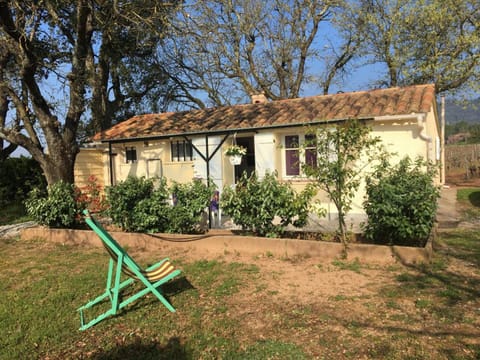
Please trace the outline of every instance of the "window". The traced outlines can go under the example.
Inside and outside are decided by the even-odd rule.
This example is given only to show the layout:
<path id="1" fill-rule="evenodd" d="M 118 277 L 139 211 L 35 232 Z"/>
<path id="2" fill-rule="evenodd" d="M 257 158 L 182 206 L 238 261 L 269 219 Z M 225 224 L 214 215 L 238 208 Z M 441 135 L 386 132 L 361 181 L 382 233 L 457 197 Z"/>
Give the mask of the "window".
<path id="1" fill-rule="evenodd" d="M 134 147 L 127 147 L 125 148 L 126 156 L 125 154 L 126 159 L 126 163 L 133 163 L 137 161 L 137 157 L 136 148 Z"/>
<path id="2" fill-rule="evenodd" d="M 171 144 L 171 161 L 191 161 L 193 158 L 193 151 L 191 141 L 181 140 L 183 141 L 177 140 L 179 141 L 172 141 Z"/>
<path id="3" fill-rule="evenodd" d="M 299 139 L 299 135 L 289 135 L 285 137 L 285 170 L 287 176 L 298 176 L 300 173 L 300 158 Z"/>
<path id="4" fill-rule="evenodd" d="M 301 166 L 303 162 L 311 166 L 317 166 L 317 148 L 316 135 L 286 135 L 284 138 L 284 146 L 285 176 L 301 176 Z"/>

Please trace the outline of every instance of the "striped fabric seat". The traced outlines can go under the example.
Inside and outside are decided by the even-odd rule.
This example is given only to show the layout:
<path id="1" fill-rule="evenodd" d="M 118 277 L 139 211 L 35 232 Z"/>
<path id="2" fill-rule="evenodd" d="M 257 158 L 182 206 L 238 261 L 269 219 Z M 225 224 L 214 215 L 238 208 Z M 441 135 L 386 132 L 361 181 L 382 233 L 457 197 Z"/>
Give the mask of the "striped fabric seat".
<path id="1" fill-rule="evenodd" d="M 110 234 L 86 211 L 84 211 L 86 222 L 90 227 L 99 237 L 110 256 L 107 278 L 107 284 L 105 292 L 93 300 L 78 309 L 80 314 L 81 324 L 80 330 L 85 330 L 110 316 L 117 314 L 119 310 L 146 294 L 152 292 L 169 311 L 175 312 L 174 308 L 161 292 L 160 286 L 169 281 L 180 274 L 180 270 L 176 269 L 167 257 L 146 269 L 142 269 Z M 84 311 L 106 300 L 111 301 L 111 306 L 106 312 L 87 322 L 85 320 Z M 135 281 L 140 282 L 144 285 L 143 289 L 121 301 L 120 300 L 120 292 Z M 128 278 L 125 280 L 121 280 L 122 274 Z"/>
<path id="2" fill-rule="evenodd" d="M 169 275 L 176 269 L 169 260 L 165 260 L 158 268 L 148 271 L 142 269 L 138 269 L 144 277 L 150 282 L 156 282 Z M 129 267 L 122 263 L 122 273 L 129 277 L 139 280 L 137 276 Z M 118 262 L 118 257 L 115 252 L 114 252 L 107 246 L 103 243 L 105 248 L 115 262 Z"/>

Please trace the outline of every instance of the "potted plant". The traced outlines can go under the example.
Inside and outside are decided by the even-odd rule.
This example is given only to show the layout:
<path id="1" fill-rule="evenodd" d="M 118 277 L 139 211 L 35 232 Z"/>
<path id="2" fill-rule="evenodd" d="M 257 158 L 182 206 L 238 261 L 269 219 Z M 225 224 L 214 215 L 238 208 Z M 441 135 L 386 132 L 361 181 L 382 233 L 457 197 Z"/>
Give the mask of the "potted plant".
<path id="1" fill-rule="evenodd" d="M 234 144 L 230 146 L 229 146 L 225 152 L 225 155 L 229 157 L 230 163 L 233 165 L 237 165 L 241 164 L 242 156 L 246 155 L 247 150 L 244 147 Z"/>

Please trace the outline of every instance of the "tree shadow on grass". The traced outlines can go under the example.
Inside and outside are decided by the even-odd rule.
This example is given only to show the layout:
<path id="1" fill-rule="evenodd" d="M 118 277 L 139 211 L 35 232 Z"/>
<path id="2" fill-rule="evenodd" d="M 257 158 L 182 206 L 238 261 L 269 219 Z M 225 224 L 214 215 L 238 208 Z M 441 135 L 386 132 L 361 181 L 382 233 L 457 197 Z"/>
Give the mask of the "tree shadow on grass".
<path id="1" fill-rule="evenodd" d="M 145 343 L 140 341 L 115 347 L 115 348 L 104 352 L 100 352 L 94 355 L 91 359 L 98 360 L 117 360 L 161 359 L 177 359 L 179 360 L 192 358 L 191 354 L 189 355 L 187 351 L 181 343 L 179 337 L 171 337 L 166 345 L 161 345 L 156 342 Z"/>
<path id="2" fill-rule="evenodd" d="M 472 206 L 479 207 L 480 207 L 480 191 L 475 191 L 471 193 L 470 193 L 468 197 L 469 201 L 470 202 Z"/>

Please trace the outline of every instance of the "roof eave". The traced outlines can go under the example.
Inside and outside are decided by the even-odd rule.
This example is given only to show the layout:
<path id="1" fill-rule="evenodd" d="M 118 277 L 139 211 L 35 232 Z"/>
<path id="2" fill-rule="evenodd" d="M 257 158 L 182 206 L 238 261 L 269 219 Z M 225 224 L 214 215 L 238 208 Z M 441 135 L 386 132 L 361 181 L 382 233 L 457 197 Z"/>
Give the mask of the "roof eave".
<path id="1" fill-rule="evenodd" d="M 140 136 L 124 138 L 110 139 L 100 139 L 99 141 L 103 143 L 119 143 L 143 141 L 150 140 L 165 139 L 177 137 L 186 137 L 204 135 L 224 135 L 236 133 L 240 133 L 255 132 L 259 130 L 278 129 L 285 128 L 310 126 L 331 123 L 340 123 L 352 119 L 356 119 L 362 121 L 375 120 L 375 117 L 369 116 L 367 117 L 351 117 L 347 118 L 314 120 L 312 121 L 288 124 L 272 125 L 259 127 L 239 128 L 216 130 L 201 131 L 177 133 L 174 133 L 166 135 L 160 135 Z"/>

